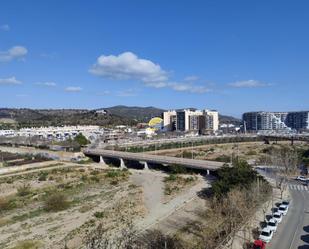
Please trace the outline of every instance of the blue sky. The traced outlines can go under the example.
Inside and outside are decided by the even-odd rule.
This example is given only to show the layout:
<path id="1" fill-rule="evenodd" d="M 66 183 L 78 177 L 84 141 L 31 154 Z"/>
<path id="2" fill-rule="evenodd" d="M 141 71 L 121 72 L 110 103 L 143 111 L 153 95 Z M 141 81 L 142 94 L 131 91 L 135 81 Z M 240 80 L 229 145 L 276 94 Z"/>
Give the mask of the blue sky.
<path id="1" fill-rule="evenodd" d="M 242 112 L 254 110 L 298 110 L 309 109 L 309 17 L 309 2 L 305 0 L 292 1 L 286 0 L 263 0 L 259 1 L 237 0 L 190 1 L 180 0 L 161 1 L 157 0 L 69 1 L 54 0 L 50 1 L 30 0 L 26 1 L 2 0 L 0 11 L 0 107 L 61 108 L 98 108 L 121 104 L 143 106 L 153 106 L 170 109 L 175 108 L 189 107 L 217 109 L 221 113 L 240 116 Z"/>

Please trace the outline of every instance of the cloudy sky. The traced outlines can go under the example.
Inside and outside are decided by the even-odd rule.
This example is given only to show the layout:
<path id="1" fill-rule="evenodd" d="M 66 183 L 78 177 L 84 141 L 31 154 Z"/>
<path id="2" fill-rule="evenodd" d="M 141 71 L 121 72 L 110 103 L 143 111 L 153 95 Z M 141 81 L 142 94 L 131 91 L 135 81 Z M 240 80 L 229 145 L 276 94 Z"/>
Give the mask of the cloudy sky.
<path id="1" fill-rule="evenodd" d="M 292 110 L 309 109 L 309 28 L 309 2 L 305 0 L 292 1 L 266 0 L 257 1 L 239 0 L 198 1 L 184 0 L 156 0 L 66 1 L 54 0 L 38 1 L 30 0 L 26 1 L 2 0 L 0 11 L 0 107 L 61 108 L 96 108 L 122 104 L 126 105 L 153 106 L 164 108 L 176 108 L 189 107 L 217 109 L 222 113 L 240 116 L 242 112 L 253 110 Z"/>

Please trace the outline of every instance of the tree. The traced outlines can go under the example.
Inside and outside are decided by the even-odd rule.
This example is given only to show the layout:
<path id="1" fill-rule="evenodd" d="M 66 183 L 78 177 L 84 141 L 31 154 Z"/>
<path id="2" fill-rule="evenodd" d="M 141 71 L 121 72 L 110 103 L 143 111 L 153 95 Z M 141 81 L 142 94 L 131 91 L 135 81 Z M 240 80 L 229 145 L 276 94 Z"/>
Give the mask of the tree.
<path id="1" fill-rule="evenodd" d="M 80 146 L 84 146 L 90 143 L 85 136 L 81 133 L 80 133 L 74 138 L 74 142 L 75 140 Z"/>

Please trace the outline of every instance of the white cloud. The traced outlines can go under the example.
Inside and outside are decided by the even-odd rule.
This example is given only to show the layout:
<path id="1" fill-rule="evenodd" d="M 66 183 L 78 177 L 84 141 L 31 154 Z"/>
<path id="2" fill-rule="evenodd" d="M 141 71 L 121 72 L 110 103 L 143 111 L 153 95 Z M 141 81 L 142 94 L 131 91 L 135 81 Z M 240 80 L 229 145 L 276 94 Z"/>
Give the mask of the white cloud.
<path id="1" fill-rule="evenodd" d="M 164 82 L 148 82 L 144 84 L 149 87 L 159 88 L 163 88 L 168 86 L 168 83 Z"/>
<path id="2" fill-rule="evenodd" d="M 18 85 L 22 84 L 22 82 L 18 80 L 13 76 L 14 77 L 4 78 L 0 79 L 0 85 Z"/>
<path id="3" fill-rule="evenodd" d="M 11 61 L 15 59 L 20 59 L 24 57 L 28 52 L 28 51 L 25 47 L 21 46 L 15 46 L 6 51 L 0 51 L 0 62 L 6 62 Z"/>
<path id="4" fill-rule="evenodd" d="M 66 87 L 65 90 L 67 92 L 78 92 L 82 91 L 82 88 L 77 86 L 68 86 L 70 87 Z"/>
<path id="5" fill-rule="evenodd" d="M 184 78 L 184 81 L 191 82 L 193 82 L 199 80 L 199 77 L 194 75 L 190 75 L 192 76 L 186 76 L 188 77 Z"/>
<path id="6" fill-rule="evenodd" d="M 204 86 L 198 86 L 190 84 L 182 83 L 170 83 L 167 85 L 173 89 L 173 90 L 183 92 L 197 93 L 201 94 L 204 93 L 209 92 L 212 90 Z"/>
<path id="7" fill-rule="evenodd" d="M 185 78 L 185 82 L 191 81 L 191 84 L 187 83 L 177 83 L 171 82 L 166 71 L 162 69 L 160 65 L 153 62 L 149 60 L 140 58 L 132 52 L 125 52 L 119 55 L 107 55 L 109 56 L 102 55 L 98 58 L 96 63 L 89 70 L 89 72 L 95 75 L 112 79 L 121 80 L 137 80 L 143 83 L 146 87 L 161 88 L 168 88 L 172 89 L 176 91 L 184 91 L 192 93 L 203 93 L 211 91 L 203 86 L 196 86 L 192 84 L 192 82 L 198 80 L 198 76 L 190 76 Z"/>
<path id="8" fill-rule="evenodd" d="M 88 71 L 93 74 L 113 79 L 125 80 L 130 79 L 135 79 L 146 83 L 149 82 L 158 82 L 167 80 L 167 73 L 161 69 L 160 65 L 156 64 L 149 60 L 138 58 L 134 53 L 130 52 L 125 52 L 117 56 L 111 55 L 108 56 L 102 55 L 97 59 L 97 63 Z"/>
<path id="9" fill-rule="evenodd" d="M 57 84 L 54 82 L 38 82 L 34 84 L 36 85 L 50 87 L 55 87 Z"/>
<path id="10" fill-rule="evenodd" d="M 7 24 L 2 24 L 4 25 L 0 25 L 0 30 L 3 31 L 9 31 L 10 30 L 10 26 Z"/>
<path id="11" fill-rule="evenodd" d="M 246 80 L 244 81 L 238 81 L 228 84 L 229 86 L 237 88 L 252 88 L 263 87 L 270 86 L 270 84 L 261 82 L 256 80 Z"/>

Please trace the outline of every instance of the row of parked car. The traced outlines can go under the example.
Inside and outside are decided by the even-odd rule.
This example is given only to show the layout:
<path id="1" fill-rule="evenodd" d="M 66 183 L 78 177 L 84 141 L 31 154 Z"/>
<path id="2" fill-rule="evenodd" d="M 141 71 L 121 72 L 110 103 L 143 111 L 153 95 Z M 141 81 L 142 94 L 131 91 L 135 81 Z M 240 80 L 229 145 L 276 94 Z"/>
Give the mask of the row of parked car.
<path id="1" fill-rule="evenodd" d="M 261 231 L 259 237 L 259 239 L 254 242 L 253 249 L 265 249 L 266 247 L 266 243 L 269 243 L 273 237 L 275 232 L 276 232 L 279 224 L 287 213 L 289 209 L 289 205 L 290 205 L 289 201 L 283 201 L 276 206 L 278 207 L 273 208 L 272 213 L 272 215 L 267 216 L 267 220 L 265 225 L 263 229 Z"/>

